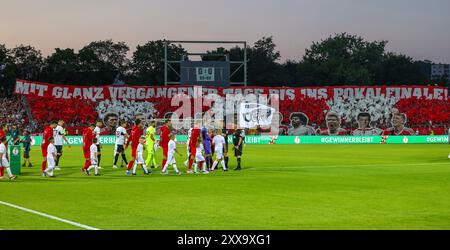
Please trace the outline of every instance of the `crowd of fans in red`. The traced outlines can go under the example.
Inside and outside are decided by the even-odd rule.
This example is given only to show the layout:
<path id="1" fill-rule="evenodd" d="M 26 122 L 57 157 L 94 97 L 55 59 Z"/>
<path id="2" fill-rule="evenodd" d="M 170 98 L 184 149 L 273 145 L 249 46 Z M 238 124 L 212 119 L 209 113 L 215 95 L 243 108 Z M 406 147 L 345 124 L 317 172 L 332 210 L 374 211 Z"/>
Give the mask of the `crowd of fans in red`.
<path id="1" fill-rule="evenodd" d="M 66 124 L 69 135 L 80 135 L 85 127 L 90 123 L 97 121 L 98 114 L 95 110 L 96 103 L 92 101 L 77 99 L 63 99 L 43 98 L 27 97 L 27 102 L 31 109 L 33 117 L 39 124 L 39 129 L 41 129 L 47 124 L 53 120 L 63 119 Z"/>
<path id="2" fill-rule="evenodd" d="M 52 120 L 62 119 L 65 120 L 69 135 L 79 135 L 86 125 L 98 119 L 98 115 L 96 111 L 96 103 L 92 101 L 77 99 L 59 99 L 27 97 L 27 103 L 31 109 L 34 120 L 40 125 L 30 129 L 38 133 L 42 128 Z M 447 134 L 446 130 L 450 119 L 450 102 L 443 100 L 434 100 L 411 98 L 413 99 L 401 99 L 395 106 L 399 111 L 406 114 L 408 119 L 407 126 L 418 132 L 420 135 L 439 134 Z M 283 116 L 282 124 L 290 124 L 290 114 L 294 112 L 303 112 L 310 120 L 308 124 L 316 127 L 325 126 L 325 116 L 329 108 L 325 100 L 309 98 L 297 98 L 294 100 L 285 100 L 280 102 L 280 111 Z M 28 118 L 19 96 L 0 100 L 0 124 L 28 124 Z M 171 107 L 171 98 L 160 98 L 148 101 L 153 102 L 158 113 L 159 118 L 164 118 L 164 114 L 175 111 L 176 107 Z"/>
<path id="3" fill-rule="evenodd" d="M 408 123 L 412 127 L 414 131 L 418 131 L 420 135 L 427 135 L 432 134 L 441 135 L 446 134 L 446 130 L 448 125 L 450 121 L 450 102 L 447 100 L 432 100 L 424 98 L 414 98 L 410 99 L 402 99 L 398 101 L 395 105 L 399 112 L 407 114 Z"/>

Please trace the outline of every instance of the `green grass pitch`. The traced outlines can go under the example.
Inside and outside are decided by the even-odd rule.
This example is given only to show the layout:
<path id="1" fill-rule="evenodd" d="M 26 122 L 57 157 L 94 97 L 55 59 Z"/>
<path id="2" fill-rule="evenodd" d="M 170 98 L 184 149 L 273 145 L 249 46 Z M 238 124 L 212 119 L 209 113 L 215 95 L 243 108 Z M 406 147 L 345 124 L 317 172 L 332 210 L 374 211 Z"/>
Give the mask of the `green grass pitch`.
<path id="1" fill-rule="evenodd" d="M 447 145 L 247 145 L 244 148 L 243 171 L 218 172 L 207 175 L 160 176 L 158 168 L 151 176 L 145 176 L 140 170 L 137 176 L 126 176 L 123 169 L 112 170 L 112 146 L 104 146 L 103 151 L 103 168 L 101 177 L 85 176 L 79 171 L 84 162 L 80 147 L 65 148 L 61 163 L 62 171 L 55 171 L 57 178 L 49 179 L 40 176 L 41 155 L 39 146 L 32 149 L 33 168 L 23 169 L 23 173 L 16 181 L 0 180 L 0 201 L 6 202 L 100 229 L 450 229 L 450 160 L 446 158 L 450 150 Z M 75 226 L 5 206 L 0 204 L 0 229 L 81 229 Z M 185 145 L 178 145 L 184 157 L 177 157 L 178 166 L 184 173 Z M 233 155 L 230 159 L 230 167 L 235 168 L 236 160 Z M 162 153 L 158 150 L 158 165 Z"/>

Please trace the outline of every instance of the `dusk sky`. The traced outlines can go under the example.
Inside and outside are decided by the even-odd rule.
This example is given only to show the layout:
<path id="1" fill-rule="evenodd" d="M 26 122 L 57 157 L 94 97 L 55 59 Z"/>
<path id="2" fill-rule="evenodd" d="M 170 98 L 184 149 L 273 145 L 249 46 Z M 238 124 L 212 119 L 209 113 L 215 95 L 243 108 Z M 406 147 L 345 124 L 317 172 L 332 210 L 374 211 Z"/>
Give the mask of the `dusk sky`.
<path id="1" fill-rule="evenodd" d="M 308 46 L 314 41 L 318 41 L 336 33 L 346 32 L 363 36 L 368 40 L 389 40 L 388 50 L 403 53 L 421 60 L 428 59 L 438 63 L 450 63 L 450 1 L 446 0 L 281 0 L 170 0 L 37 0 L 2 0 L 0 20 L 0 44 L 5 44 L 10 48 L 20 44 L 30 44 L 41 50 L 45 56 L 52 53 L 55 48 L 73 48 L 77 50 L 92 41 L 110 39 L 127 42 L 133 52 L 136 45 L 145 43 L 150 40 L 166 39 L 187 40 L 244 40 L 252 44 L 261 37 L 273 35 L 283 58 L 299 60 Z M 185 46 L 199 52 L 197 48 Z"/>

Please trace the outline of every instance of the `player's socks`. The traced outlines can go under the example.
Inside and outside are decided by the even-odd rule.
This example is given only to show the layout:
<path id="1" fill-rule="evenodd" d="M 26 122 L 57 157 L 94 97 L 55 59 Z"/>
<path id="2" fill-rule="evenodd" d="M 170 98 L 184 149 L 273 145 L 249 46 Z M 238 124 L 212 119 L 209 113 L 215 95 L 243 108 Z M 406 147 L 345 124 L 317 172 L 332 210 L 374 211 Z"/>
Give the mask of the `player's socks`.
<path id="1" fill-rule="evenodd" d="M 118 160 L 119 154 L 116 153 L 114 157 L 114 166 L 117 166 L 117 162 Z"/>
<path id="2" fill-rule="evenodd" d="M 0 167 L 0 177 L 3 177 L 4 175 L 4 168 L 2 167 Z"/>
<path id="3" fill-rule="evenodd" d="M 8 166 L 6 169 L 9 177 L 12 177 L 13 175 L 10 168 Z"/>
<path id="4" fill-rule="evenodd" d="M 85 162 L 84 169 L 88 169 L 91 164 L 90 160 L 86 160 Z"/>
<path id="5" fill-rule="evenodd" d="M 101 155 L 99 155 L 97 156 L 98 162 L 97 166 L 100 166 L 101 159 Z"/>
<path id="6" fill-rule="evenodd" d="M 241 169 L 241 158 L 237 158 L 237 168 L 235 169 Z"/>
<path id="7" fill-rule="evenodd" d="M 43 173 L 46 169 L 46 161 L 44 161 L 46 160 L 42 161 L 42 171 Z"/>
<path id="8" fill-rule="evenodd" d="M 128 165 L 128 160 L 127 162 L 126 156 L 123 152 L 122 154 L 122 158 L 126 165 L 127 163 Z"/>
<path id="9" fill-rule="evenodd" d="M 135 161 L 132 160 L 128 163 L 127 170 L 130 170 L 132 168 Z M 134 168 L 133 173 L 135 173 L 135 169 L 136 167 L 134 164 Z"/>
<path id="10" fill-rule="evenodd" d="M 210 160 L 210 156 L 207 156 L 205 160 L 206 165 L 208 169 L 211 167 Z"/>
<path id="11" fill-rule="evenodd" d="M 176 164 L 173 164 L 173 167 L 176 173 L 178 174 L 179 172 L 177 167 Z"/>
<path id="12" fill-rule="evenodd" d="M 218 162 L 217 160 L 213 162 L 215 163 L 212 164 L 212 166 L 211 170 L 214 171 L 216 166 L 217 166 Z"/>
<path id="13" fill-rule="evenodd" d="M 193 161 L 192 157 L 190 160 L 189 158 L 188 171 L 190 171 L 191 170 L 193 162 Z"/>
<path id="14" fill-rule="evenodd" d="M 55 163 L 56 165 L 54 166 L 59 166 L 59 162 L 61 155 L 57 155 Z"/>
<path id="15" fill-rule="evenodd" d="M 228 159 L 229 159 L 227 155 L 225 158 L 225 165 L 227 169 L 228 167 Z"/>
<path id="16" fill-rule="evenodd" d="M 142 164 L 142 168 L 143 168 L 145 174 L 148 175 L 150 173 L 146 166 L 147 165 Z"/>
<path id="17" fill-rule="evenodd" d="M 205 171 L 204 167 L 205 167 L 203 164 L 202 160 L 201 162 L 197 163 L 199 164 L 199 168 L 201 171 Z"/>
<path id="18" fill-rule="evenodd" d="M 132 173 L 135 174 L 136 174 L 136 169 L 138 164 L 136 162 L 135 164 L 134 162 L 133 167 Z M 131 162 L 130 161 L 130 163 L 131 163 Z"/>
<path id="19" fill-rule="evenodd" d="M 227 170 L 227 168 L 225 164 L 225 162 L 222 158 L 221 164 L 224 170 Z"/>
<path id="20" fill-rule="evenodd" d="M 145 162 L 146 165 L 150 165 L 151 157 L 150 159 L 150 154 L 149 154 Z"/>
<path id="21" fill-rule="evenodd" d="M 198 164 L 196 163 L 192 164 L 194 165 L 194 172 L 197 173 L 198 171 Z"/>
<path id="22" fill-rule="evenodd" d="M 162 170 L 163 174 L 164 173 L 167 171 L 168 165 L 167 164 L 165 165 L 164 166 Z"/>

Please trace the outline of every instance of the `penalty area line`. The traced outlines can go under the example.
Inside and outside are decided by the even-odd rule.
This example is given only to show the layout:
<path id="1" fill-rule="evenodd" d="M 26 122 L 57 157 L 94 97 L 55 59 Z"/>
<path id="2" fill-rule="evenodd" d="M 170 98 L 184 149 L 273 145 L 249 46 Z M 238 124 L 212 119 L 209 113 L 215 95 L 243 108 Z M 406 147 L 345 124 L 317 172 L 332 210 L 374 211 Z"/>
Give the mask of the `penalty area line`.
<path id="1" fill-rule="evenodd" d="M 14 208 L 30 213 L 38 215 L 61 222 L 68 224 L 85 229 L 90 230 L 100 230 L 100 229 L 92 227 L 82 224 L 68 220 L 64 219 L 54 216 L 44 213 L 40 212 L 30 209 L 19 206 L 9 203 L 1 201 L 0 200 L 0 204 Z"/>

